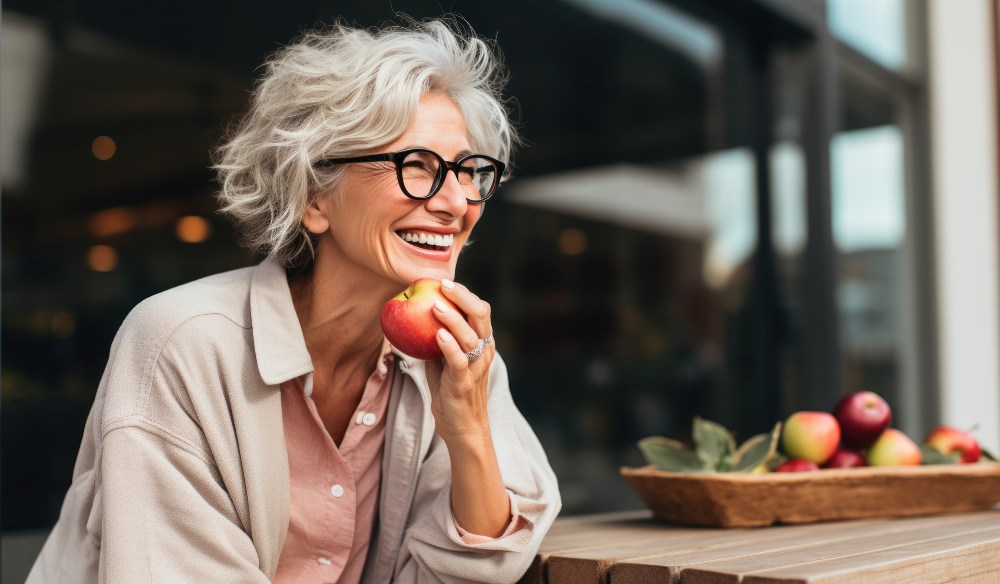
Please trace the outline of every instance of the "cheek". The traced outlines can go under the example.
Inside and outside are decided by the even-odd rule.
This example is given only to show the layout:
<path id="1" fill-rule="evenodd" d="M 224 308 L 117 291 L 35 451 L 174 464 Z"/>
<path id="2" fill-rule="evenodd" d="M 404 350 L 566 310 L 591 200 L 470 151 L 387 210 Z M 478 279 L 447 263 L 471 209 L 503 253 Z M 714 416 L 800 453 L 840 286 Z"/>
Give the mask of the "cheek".
<path id="1" fill-rule="evenodd" d="M 353 181 L 344 184 L 332 206 L 334 212 L 345 218 L 350 218 L 350 224 L 363 230 L 375 229 L 386 223 L 394 221 L 407 212 L 413 206 L 412 201 L 400 192 L 394 175 L 387 176 L 384 174 L 370 177 L 362 181 Z"/>
<path id="2" fill-rule="evenodd" d="M 481 217 L 484 211 L 484 207 L 483 204 L 471 204 L 467 207 L 467 211 L 465 217 L 465 223 L 464 227 L 467 232 L 471 232 Z"/>

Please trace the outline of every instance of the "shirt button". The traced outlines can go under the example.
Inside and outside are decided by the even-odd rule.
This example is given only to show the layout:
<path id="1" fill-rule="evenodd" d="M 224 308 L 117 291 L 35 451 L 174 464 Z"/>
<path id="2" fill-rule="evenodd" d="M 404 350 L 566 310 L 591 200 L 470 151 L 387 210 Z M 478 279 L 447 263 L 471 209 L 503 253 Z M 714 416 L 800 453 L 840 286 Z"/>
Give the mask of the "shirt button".
<path id="1" fill-rule="evenodd" d="M 336 484 L 331 487 L 330 491 L 333 496 L 338 498 L 344 496 L 345 490 L 343 486 L 339 484 Z"/>
<path id="2" fill-rule="evenodd" d="M 364 415 L 362 419 L 362 423 L 367 426 L 373 426 L 376 422 L 377 418 L 374 413 L 369 412 Z"/>
<path id="3" fill-rule="evenodd" d="M 331 565 L 332 564 L 331 560 L 330 560 L 326 558 L 318 558 L 317 562 L 322 565 L 327 566 Z"/>
<path id="4" fill-rule="evenodd" d="M 364 417 L 366 416 L 366 413 L 362 411 L 359 411 L 356 416 L 355 421 L 356 424 L 363 424 Z"/>

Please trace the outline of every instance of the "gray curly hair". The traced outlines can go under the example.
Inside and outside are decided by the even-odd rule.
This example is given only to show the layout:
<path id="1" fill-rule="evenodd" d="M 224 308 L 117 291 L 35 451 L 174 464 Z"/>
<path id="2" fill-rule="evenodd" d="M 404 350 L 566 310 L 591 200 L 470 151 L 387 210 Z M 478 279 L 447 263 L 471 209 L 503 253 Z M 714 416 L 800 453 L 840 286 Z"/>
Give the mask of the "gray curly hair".
<path id="1" fill-rule="evenodd" d="M 332 190 L 343 173 L 342 168 L 322 169 L 312 166 L 319 159 L 363 154 L 396 140 L 412 122 L 421 98 L 432 91 L 446 94 L 455 102 L 465 118 L 471 148 L 509 163 L 514 145 L 520 142 L 500 94 L 508 78 L 497 49 L 454 21 L 440 19 L 374 29 L 353 28 L 340 23 L 307 34 L 270 57 L 252 95 L 248 112 L 229 133 L 215 153 L 215 167 L 220 181 L 220 212 L 232 218 L 249 249 L 275 256 L 284 266 L 297 271 L 310 264 L 314 256 L 311 236 L 301 224 L 301 217 L 313 196 Z"/>

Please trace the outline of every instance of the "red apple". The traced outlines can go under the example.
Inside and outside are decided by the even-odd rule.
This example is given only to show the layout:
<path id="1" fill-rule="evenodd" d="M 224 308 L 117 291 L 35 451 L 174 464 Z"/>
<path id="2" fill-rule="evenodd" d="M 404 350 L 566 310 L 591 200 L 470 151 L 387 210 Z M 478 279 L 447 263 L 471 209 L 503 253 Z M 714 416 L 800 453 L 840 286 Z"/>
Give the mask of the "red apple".
<path id="1" fill-rule="evenodd" d="M 840 440 L 840 427 L 834 416 L 825 412 L 801 411 L 793 414 L 783 423 L 782 436 L 782 446 L 785 453 L 792 459 L 802 459 L 811 461 L 817 464 L 823 464 L 836 450 Z"/>
<path id="2" fill-rule="evenodd" d="M 977 462 L 981 455 L 981 450 L 975 438 L 968 432 L 949 426 L 939 426 L 930 432 L 924 441 L 925 444 L 937 450 L 943 454 L 961 453 L 961 463 L 970 463 Z"/>
<path id="3" fill-rule="evenodd" d="M 818 471 L 820 467 L 814 461 L 799 459 L 793 459 L 788 461 L 787 461 L 774 468 L 773 472 L 799 472 Z"/>
<path id="4" fill-rule="evenodd" d="M 437 343 L 436 334 L 443 325 L 432 312 L 435 301 L 441 301 L 450 308 L 460 312 L 454 304 L 443 296 L 440 290 L 440 281 L 431 279 L 420 279 L 399 294 L 388 301 L 382 308 L 380 322 L 383 333 L 389 342 L 400 351 L 414 358 L 425 360 L 439 360 L 443 355 Z"/>
<path id="5" fill-rule="evenodd" d="M 911 439 L 898 429 L 891 428 L 884 431 L 866 453 L 866 460 L 870 466 L 919 465 L 922 461 L 922 456 L 919 448 Z"/>
<path id="6" fill-rule="evenodd" d="M 850 468 L 867 466 L 865 458 L 858 451 L 843 449 L 838 449 L 824 465 L 824 468 Z"/>
<path id="7" fill-rule="evenodd" d="M 891 409 L 885 400 L 875 393 L 870 391 L 858 391 L 850 394 L 841 399 L 834 408 L 833 413 L 840 425 L 842 434 L 842 440 L 845 446 L 858 450 L 868 448 L 889 427 L 891 420 Z"/>

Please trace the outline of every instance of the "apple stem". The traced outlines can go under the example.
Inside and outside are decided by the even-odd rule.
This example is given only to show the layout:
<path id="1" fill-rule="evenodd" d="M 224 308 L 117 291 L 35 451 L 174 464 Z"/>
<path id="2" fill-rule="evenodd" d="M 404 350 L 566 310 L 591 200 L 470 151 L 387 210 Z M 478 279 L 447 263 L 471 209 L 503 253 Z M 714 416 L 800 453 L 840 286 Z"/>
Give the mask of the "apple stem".
<path id="1" fill-rule="evenodd" d="M 971 434 L 971 433 L 975 433 L 979 429 L 979 425 L 980 424 L 976 423 L 969 427 L 966 431 Z"/>

